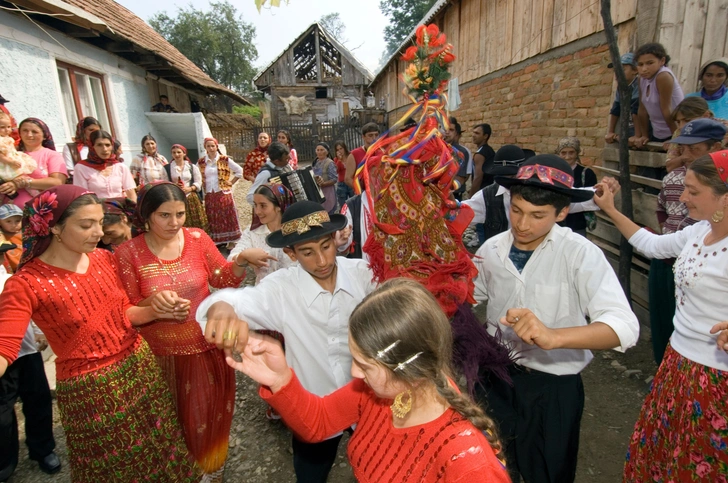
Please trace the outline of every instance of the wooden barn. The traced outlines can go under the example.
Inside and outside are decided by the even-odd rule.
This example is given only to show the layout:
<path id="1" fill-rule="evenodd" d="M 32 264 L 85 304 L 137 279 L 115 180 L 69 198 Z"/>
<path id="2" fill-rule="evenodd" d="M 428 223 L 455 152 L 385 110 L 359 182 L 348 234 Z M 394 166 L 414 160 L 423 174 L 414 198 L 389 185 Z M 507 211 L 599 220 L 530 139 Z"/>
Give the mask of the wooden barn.
<path id="1" fill-rule="evenodd" d="M 355 109 L 361 109 L 364 105 L 367 88 L 374 76 L 345 46 L 340 43 L 317 22 L 310 26 L 272 62 L 259 73 L 253 80 L 257 88 L 269 97 L 270 107 L 270 120 L 263 120 L 275 125 L 281 125 L 297 122 L 327 122 L 333 119 L 348 116 Z"/>

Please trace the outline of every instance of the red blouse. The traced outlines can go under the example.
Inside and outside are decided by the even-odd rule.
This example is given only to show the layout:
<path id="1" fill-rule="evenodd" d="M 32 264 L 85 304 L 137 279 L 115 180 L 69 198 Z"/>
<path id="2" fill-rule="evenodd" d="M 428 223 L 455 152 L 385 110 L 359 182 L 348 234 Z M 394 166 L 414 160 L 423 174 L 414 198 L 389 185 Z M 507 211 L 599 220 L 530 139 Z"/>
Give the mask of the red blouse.
<path id="1" fill-rule="evenodd" d="M 407 482 L 428 483 L 434 482 L 463 483 L 485 482 L 508 483 L 510 478 L 481 431 L 451 408 L 438 418 L 426 424 L 405 428 L 395 428 L 392 423 L 391 401 L 378 398 L 362 380 L 356 379 L 326 397 L 321 398 L 306 391 L 294 374 L 292 381 L 274 395 L 267 386 L 259 389 L 260 396 L 278 411 L 292 431 L 305 441 L 320 441 L 352 425 L 357 424 L 347 448 L 348 457 L 356 478 L 361 483 Z"/>
<path id="2" fill-rule="evenodd" d="M 126 316 L 126 311 L 131 305 L 119 281 L 117 270 L 112 254 L 105 250 L 96 250 L 88 255 L 90 262 L 86 273 L 80 274 L 49 265 L 36 258 L 29 262 L 7 281 L 0 298 L 0 354 L 11 363 L 17 356 L 29 322 L 31 318 L 45 334 L 57 358 L 56 364 L 57 378 L 61 380 L 91 372 L 123 359 L 137 347 L 141 340 Z"/>
<path id="3" fill-rule="evenodd" d="M 253 182 L 260 170 L 266 162 L 267 158 L 267 148 L 256 147 L 248 153 L 243 168 L 243 174 L 244 178 Z"/>
<path id="4" fill-rule="evenodd" d="M 160 260 L 148 247 L 144 236 L 138 236 L 118 247 L 114 253 L 117 259 L 120 278 L 132 304 L 137 305 L 143 300 L 161 291 L 167 290 L 175 291 L 180 297 L 191 300 L 191 308 L 187 318 L 184 322 L 162 319 L 137 327 L 156 355 L 162 356 L 173 355 L 189 355 L 204 352 L 216 347 L 207 343 L 199 325 L 194 318 L 198 305 L 210 294 L 209 285 L 216 288 L 237 287 L 242 283 L 244 277 L 237 277 L 233 274 L 231 262 L 226 262 L 211 239 L 204 231 L 194 228 L 183 228 L 184 246 L 181 256 L 174 260 Z"/>

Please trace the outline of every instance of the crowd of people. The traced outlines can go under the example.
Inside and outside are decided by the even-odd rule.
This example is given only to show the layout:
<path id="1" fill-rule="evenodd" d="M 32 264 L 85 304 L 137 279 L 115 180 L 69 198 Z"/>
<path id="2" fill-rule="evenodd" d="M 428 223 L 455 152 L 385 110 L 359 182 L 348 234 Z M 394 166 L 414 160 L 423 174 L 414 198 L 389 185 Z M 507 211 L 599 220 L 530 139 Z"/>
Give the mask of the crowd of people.
<path id="1" fill-rule="evenodd" d="M 728 286 L 728 196 L 728 58 L 707 62 L 700 70 L 701 90 L 684 96 L 662 45 L 648 44 L 620 58 L 632 90 L 629 145 L 639 149 L 651 142 L 665 143 L 667 155 L 656 215 L 662 234 L 643 229 L 614 208 L 617 180 L 602 178 L 581 162 L 581 140 L 566 135 L 546 154 L 518 145 L 490 146 L 493 129 L 485 122 L 471 127 L 473 151 L 461 143 L 464 127 L 435 103 L 424 103 L 384 134 L 374 122 L 362 126 L 362 145 L 350 150 L 343 141 L 317 143 L 315 160 L 299 159 L 290 132 L 262 133 L 243 163 L 224 155 L 216 139 L 204 139 L 205 156 L 190 161 L 185 145 L 173 144 L 168 162 L 150 133 L 141 140 L 142 152 L 125 164 L 119 142 L 93 117 L 79 120 L 73 141 L 58 151 L 46 123 L 35 117 L 16 122 L 4 106 L 0 116 L 0 250 L 3 261 L 0 325 L 0 481 L 7 481 L 17 465 L 19 449 L 15 402 L 22 398 L 29 455 L 48 474 L 61 470 L 52 430 L 51 397 L 38 349 L 48 343 L 56 355 L 58 409 L 64 426 L 72 481 L 223 481 L 235 401 L 235 369 L 258 381 L 269 419 L 282 419 L 292 432 L 293 464 L 298 482 L 326 482 L 344 432 L 352 433 L 346 450 L 357 481 L 481 481 L 574 482 L 585 393 L 580 374 L 598 350 L 629 350 L 639 339 L 639 324 L 604 253 L 586 237 L 600 209 L 639 252 L 652 259 L 649 282 L 653 352 L 659 369 L 629 442 L 623 481 L 726 481 L 728 474 L 728 323 L 720 308 Z M 298 201 L 279 176 L 300 169 L 307 160 L 325 202 Z M 416 37 L 422 55 L 445 41 L 435 26 L 421 26 Z M 249 226 L 238 218 L 232 187 L 239 181 L 254 214 Z M 616 100 L 604 140 L 614 143 L 620 110 Z M 474 304 L 486 305 L 487 319 L 468 326 Z M 467 252 L 462 236 L 469 227 L 476 232 Z M 445 55 L 427 57 L 447 73 Z M 431 93 L 439 94 L 443 83 L 434 81 Z M 467 389 L 459 388 L 460 372 L 466 376 Z M 243 283 L 250 269 L 255 284 Z M 173 112 L 160 100 L 159 112 Z"/>

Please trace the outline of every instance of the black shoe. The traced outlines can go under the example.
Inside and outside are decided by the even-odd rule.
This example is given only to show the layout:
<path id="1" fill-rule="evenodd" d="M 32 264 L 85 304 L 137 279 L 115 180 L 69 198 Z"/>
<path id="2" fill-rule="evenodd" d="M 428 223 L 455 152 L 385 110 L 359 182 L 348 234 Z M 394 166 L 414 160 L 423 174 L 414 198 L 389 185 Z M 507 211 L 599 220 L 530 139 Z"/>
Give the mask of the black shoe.
<path id="1" fill-rule="evenodd" d="M 55 474 L 61 470 L 61 462 L 57 455 L 53 451 L 51 453 L 44 457 L 40 459 L 31 458 L 37 461 L 41 470 L 48 474 Z"/>
<path id="2" fill-rule="evenodd" d="M 3 483 L 7 482 L 14 472 L 15 468 L 16 468 L 16 464 L 13 464 L 0 470 L 0 483 Z"/>

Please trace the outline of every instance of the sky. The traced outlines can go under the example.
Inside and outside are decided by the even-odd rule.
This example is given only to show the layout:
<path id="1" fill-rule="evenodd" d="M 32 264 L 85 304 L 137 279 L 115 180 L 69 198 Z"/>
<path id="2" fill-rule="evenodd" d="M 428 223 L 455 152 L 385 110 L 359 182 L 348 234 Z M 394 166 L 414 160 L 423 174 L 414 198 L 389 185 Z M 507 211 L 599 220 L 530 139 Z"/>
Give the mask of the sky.
<path id="1" fill-rule="evenodd" d="M 374 73 L 385 46 L 383 31 L 388 22 L 379 9 L 379 0 L 290 0 L 287 6 L 283 0 L 279 8 L 265 7 L 258 13 L 254 0 L 229 0 L 242 16 L 244 21 L 253 24 L 256 28 L 256 46 L 259 58 L 252 63 L 260 70 L 265 67 L 272 61 L 310 25 L 324 15 L 329 13 L 338 12 L 346 27 L 344 34 L 345 45 L 365 65 Z M 146 21 L 157 12 L 166 11 L 172 17 L 179 7 L 185 7 L 191 4 L 198 10 L 209 10 L 209 0 L 115 0 Z"/>

